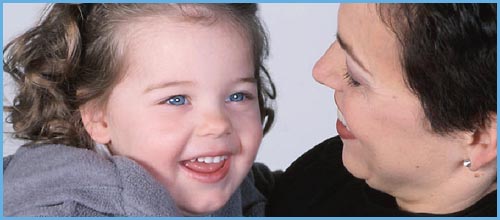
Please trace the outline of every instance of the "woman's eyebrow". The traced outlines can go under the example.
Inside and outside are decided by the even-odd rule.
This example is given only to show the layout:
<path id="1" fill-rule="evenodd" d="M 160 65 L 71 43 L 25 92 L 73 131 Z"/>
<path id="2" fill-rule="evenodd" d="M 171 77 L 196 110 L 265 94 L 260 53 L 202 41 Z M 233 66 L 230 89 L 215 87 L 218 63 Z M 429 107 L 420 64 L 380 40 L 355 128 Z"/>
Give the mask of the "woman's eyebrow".
<path id="1" fill-rule="evenodd" d="M 341 36 L 340 33 L 337 32 L 336 36 L 337 40 L 337 41 L 342 49 L 347 52 L 349 56 L 353 58 L 353 59 L 365 72 L 370 73 L 360 60 L 353 51 L 352 46 L 346 43 Z"/>

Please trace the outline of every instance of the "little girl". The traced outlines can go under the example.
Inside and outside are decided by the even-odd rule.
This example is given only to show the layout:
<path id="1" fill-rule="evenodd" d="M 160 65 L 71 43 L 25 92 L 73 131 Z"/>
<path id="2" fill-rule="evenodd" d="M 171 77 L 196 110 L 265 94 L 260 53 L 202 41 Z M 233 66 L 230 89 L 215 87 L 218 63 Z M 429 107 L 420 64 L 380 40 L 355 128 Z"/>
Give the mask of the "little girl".
<path id="1" fill-rule="evenodd" d="M 256 14 L 257 4 L 54 4 L 43 18 L 40 24 L 9 43 L 4 49 L 4 69 L 17 81 L 18 89 L 13 105 L 5 108 L 10 114 L 8 121 L 13 124 L 15 137 L 29 141 L 14 154 L 4 159 L 4 215 L 11 216 L 182 216 L 206 215 L 213 216 L 256 216 L 264 214 L 265 199 L 254 186 L 254 177 L 251 168 L 263 135 L 269 128 L 273 120 L 273 111 L 268 103 L 275 98 L 274 86 L 262 63 L 268 51 L 266 35 Z"/>

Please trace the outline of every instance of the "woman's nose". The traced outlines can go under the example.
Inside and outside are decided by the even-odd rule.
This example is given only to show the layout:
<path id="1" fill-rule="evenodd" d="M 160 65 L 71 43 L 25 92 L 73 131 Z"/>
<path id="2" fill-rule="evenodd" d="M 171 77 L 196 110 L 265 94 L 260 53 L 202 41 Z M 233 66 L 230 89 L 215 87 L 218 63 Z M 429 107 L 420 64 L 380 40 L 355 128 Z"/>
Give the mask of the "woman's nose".
<path id="1" fill-rule="evenodd" d="M 341 89 L 341 87 L 343 76 L 347 71 L 345 65 L 346 61 L 345 56 L 342 52 L 339 44 L 335 41 L 328 49 L 325 53 L 316 63 L 313 69 L 313 76 L 316 81 L 333 89 L 337 90 Z"/>
<path id="2" fill-rule="evenodd" d="M 231 134 L 232 130 L 231 120 L 227 114 L 222 109 L 216 108 L 218 109 L 211 109 L 202 113 L 201 113 L 196 131 L 197 135 L 202 136 L 212 136 L 216 138 L 226 135 Z"/>

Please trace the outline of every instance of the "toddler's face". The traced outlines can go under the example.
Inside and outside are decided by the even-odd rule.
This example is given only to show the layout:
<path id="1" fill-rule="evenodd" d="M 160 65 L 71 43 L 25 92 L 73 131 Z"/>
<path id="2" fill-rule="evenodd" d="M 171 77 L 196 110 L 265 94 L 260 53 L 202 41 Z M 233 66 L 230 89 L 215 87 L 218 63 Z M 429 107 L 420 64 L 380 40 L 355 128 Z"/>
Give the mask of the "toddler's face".
<path id="1" fill-rule="evenodd" d="M 215 211 L 223 206 L 245 177 L 253 162 L 263 135 L 261 125 L 257 89 L 254 73 L 251 45 L 245 36 L 231 25 L 220 20 L 210 25 L 170 21 L 163 19 L 152 19 L 128 26 L 125 35 L 127 39 L 125 76 L 112 91 L 103 119 L 105 138 L 99 139 L 109 141 L 113 154 L 128 156 L 143 166 L 166 187 L 184 214 L 201 214 Z"/>

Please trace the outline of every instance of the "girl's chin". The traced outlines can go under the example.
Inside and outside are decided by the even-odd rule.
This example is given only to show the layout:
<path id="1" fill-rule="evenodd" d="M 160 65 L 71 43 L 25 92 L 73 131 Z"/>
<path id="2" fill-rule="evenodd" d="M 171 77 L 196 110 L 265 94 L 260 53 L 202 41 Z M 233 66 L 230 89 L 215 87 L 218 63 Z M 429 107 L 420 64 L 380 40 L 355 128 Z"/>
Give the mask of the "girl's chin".
<path id="1" fill-rule="evenodd" d="M 212 196 L 205 196 L 210 198 L 212 199 L 199 199 L 195 202 L 184 207 L 179 207 L 180 212 L 184 216 L 205 216 L 216 211 L 220 209 L 228 202 L 230 198 L 220 198 L 221 196 L 222 195 L 218 194 L 219 199 L 214 199 L 214 197 Z"/>

